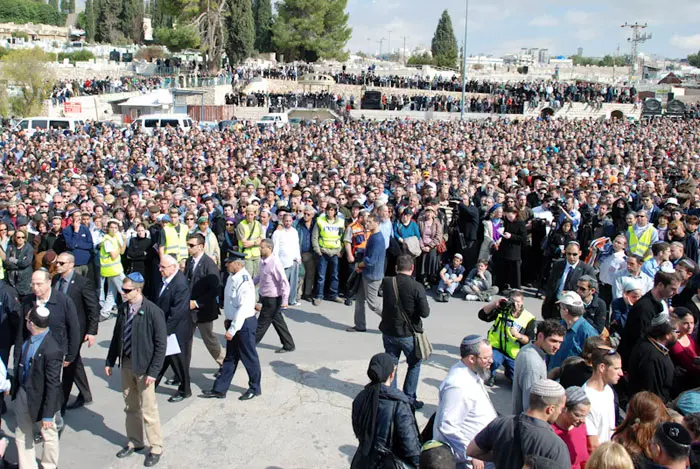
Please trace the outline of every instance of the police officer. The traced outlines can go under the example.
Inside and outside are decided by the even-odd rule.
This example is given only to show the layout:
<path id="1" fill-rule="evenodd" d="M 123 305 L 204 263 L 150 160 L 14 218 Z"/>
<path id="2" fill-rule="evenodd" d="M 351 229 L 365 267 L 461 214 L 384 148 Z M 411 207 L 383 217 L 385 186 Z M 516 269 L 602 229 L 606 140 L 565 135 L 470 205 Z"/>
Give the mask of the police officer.
<path id="1" fill-rule="evenodd" d="M 335 200 L 330 199 L 325 213 L 318 217 L 312 233 L 312 244 L 318 259 L 316 282 L 316 297 L 312 300 L 313 305 L 318 306 L 323 298 L 326 274 L 329 268 L 331 282 L 329 290 L 329 296 L 331 301 L 342 303 L 344 301 L 338 298 L 338 262 L 341 251 L 345 224 L 343 219 L 337 217 L 337 206 Z"/>
<path id="2" fill-rule="evenodd" d="M 495 321 L 488 333 L 488 340 L 493 349 L 493 362 L 491 368 L 491 377 L 487 380 L 486 385 L 493 386 L 495 382 L 495 372 L 503 365 L 506 377 L 512 380 L 515 366 L 515 360 L 522 346 L 526 345 L 535 338 L 536 319 L 533 314 L 524 309 L 522 292 L 518 290 L 511 290 L 508 299 L 501 298 L 492 301 L 485 305 L 478 313 L 479 319 L 488 322 Z"/>
<path id="3" fill-rule="evenodd" d="M 255 313 L 255 286 L 251 277 L 245 267 L 245 254 L 234 252 L 224 261 L 229 275 L 224 291 L 224 309 L 227 346 L 225 359 L 219 375 L 214 382 L 212 390 L 204 392 L 200 397 L 207 398 L 224 398 L 233 378 L 239 361 L 243 362 L 249 377 L 249 389 L 238 400 L 249 400 L 261 394 L 260 382 L 261 378 L 261 372 L 259 360 L 256 348 L 256 332 L 258 323 Z"/>
<path id="4" fill-rule="evenodd" d="M 261 223 L 255 219 L 257 212 L 257 208 L 253 205 L 249 205 L 245 210 L 245 220 L 241 221 L 236 229 L 236 235 L 238 242 L 239 252 L 245 253 L 245 266 L 250 275 L 254 277 L 258 274 L 260 263 L 260 244 L 264 236 Z"/>

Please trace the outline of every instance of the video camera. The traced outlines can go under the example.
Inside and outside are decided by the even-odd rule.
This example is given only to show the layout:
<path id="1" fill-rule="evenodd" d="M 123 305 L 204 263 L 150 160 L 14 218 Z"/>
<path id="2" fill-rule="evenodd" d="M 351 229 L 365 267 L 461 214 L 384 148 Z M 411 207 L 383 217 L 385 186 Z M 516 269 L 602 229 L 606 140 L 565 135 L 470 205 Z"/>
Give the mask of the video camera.
<path id="1" fill-rule="evenodd" d="M 509 298 L 504 298 L 499 301 L 498 307 L 495 310 L 496 313 L 508 316 L 512 315 L 516 310 L 516 306 L 513 300 Z"/>

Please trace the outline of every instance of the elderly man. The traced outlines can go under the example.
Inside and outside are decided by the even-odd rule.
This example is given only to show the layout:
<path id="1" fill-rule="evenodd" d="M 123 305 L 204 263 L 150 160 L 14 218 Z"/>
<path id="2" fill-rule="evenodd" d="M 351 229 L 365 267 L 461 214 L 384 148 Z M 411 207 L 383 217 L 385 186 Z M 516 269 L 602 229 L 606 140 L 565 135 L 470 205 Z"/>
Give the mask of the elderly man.
<path id="1" fill-rule="evenodd" d="M 575 292 L 567 291 L 562 294 L 558 302 L 561 317 L 566 325 L 567 329 L 564 339 L 560 348 L 549 360 L 548 369 L 551 370 L 560 366 L 565 359 L 571 356 L 580 356 L 585 342 L 588 337 L 597 336 L 598 332 L 588 321 L 583 318 L 586 310 L 583 301 L 579 295 Z"/>
<path id="2" fill-rule="evenodd" d="M 283 267 L 290 286 L 290 290 L 288 302 L 290 306 L 298 305 L 296 300 L 299 272 L 299 267 L 302 261 L 300 248 L 299 235 L 297 231 L 293 226 L 293 220 L 292 215 L 288 212 L 284 212 L 281 216 L 282 228 L 275 231 L 272 235 L 272 241 L 274 245 L 273 253 L 279 260 Z"/>
<path id="3" fill-rule="evenodd" d="M 487 339 L 477 335 L 471 335 L 464 338 L 460 346 L 461 360 L 451 367 L 445 379 L 440 386 L 438 407 L 433 428 L 433 439 L 447 443 L 452 449 L 456 459 L 458 469 L 470 467 L 474 464 L 467 455 L 467 448 L 474 436 L 498 416 L 484 385 L 484 379 L 488 379 L 493 355 L 492 348 Z"/>

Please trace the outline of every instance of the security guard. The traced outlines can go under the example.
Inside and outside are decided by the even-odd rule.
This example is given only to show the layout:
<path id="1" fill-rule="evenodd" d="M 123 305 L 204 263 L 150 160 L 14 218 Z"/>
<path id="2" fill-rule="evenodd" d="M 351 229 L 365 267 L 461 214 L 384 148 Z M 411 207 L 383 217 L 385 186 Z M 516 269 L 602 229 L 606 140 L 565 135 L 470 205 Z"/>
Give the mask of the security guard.
<path id="1" fill-rule="evenodd" d="M 503 298 L 494 300 L 485 305 L 478 313 L 479 319 L 488 322 L 495 321 L 488 333 L 488 339 L 493 349 L 493 362 L 491 368 L 491 376 L 486 383 L 489 387 L 495 384 L 495 373 L 503 364 L 506 377 L 511 380 L 514 372 L 515 360 L 521 347 L 529 343 L 535 338 L 536 319 L 533 314 L 524 309 L 522 292 L 518 290 L 511 290 L 508 300 Z M 511 307 L 507 308 L 508 302 L 512 303 Z"/>
<path id="2" fill-rule="evenodd" d="M 235 252 L 224 261 L 229 275 L 224 291 L 224 308 L 227 346 L 225 359 L 219 375 L 214 382 L 212 390 L 204 392 L 200 397 L 209 398 L 224 398 L 228 390 L 235 373 L 239 361 L 243 362 L 249 377 L 249 389 L 238 400 L 249 400 L 261 394 L 260 382 L 261 378 L 261 372 L 259 360 L 256 348 L 256 332 L 258 323 L 255 313 L 255 286 L 251 277 L 245 267 L 244 254 Z"/>
<path id="3" fill-rule="evenodd" d="M 107 224 L 107 228 L 108 232 L 105 234 L 99 250 L 100 270 L 101 277 L 104 278 L 108 286 L 107 293 L 101 309 L 101 317 L 109 317 L 113 308 L 118 301 L 119 296 L 122 292 L 122 282 L 125 277 L 121 257 L 124 253 L 126 248 L 126 243 L 122 233 L 120 231 L 120 222 L 115 219 L 110 219 Z"/>
<path id="4" fill-rule="evenodd" d="M 239 223 L 236 229 L 236 237 L 238 241 L 239 252 L 245 254 L 245 265 L 246 269 L 253 278 L 259 274 L 260 259 L 260 244 L 264 236 L 264 234 L 261 223 L 255 219 L 257 212 L 257 208 L 253 205 L 249 205 L 245 210 L 245 219 Z"/>
<path id="5" fill-rule="evenodd" d="M 341 303 L 344 301 L 338 297 L 338 262 L 342 247 L 342 242 L 345 225 L 344 220 L 337 217 L 337 206 L 335 200 L 331 199 L 327 205 L 325 214 L 318 217 L 312 235 L 312 244 L 318 259 L 316 282 L 316 297 L 312 300 L 313 305 L 318 306 L 323 298 L 326 274 L 330 266 L 331 284 L 329 290 L 329 300 Z"/>
<path id="6" fill-rule="evenodd" d="M 644 261 L 651 259 L 652 255 L 650 247 L 659 240 L 657 229 L 648 221 L 648 213 L 644 210 L 639 210 L 636 214 L 636 223 L 628 228 L 626 235 L 630 253 L 642 256 Z"/>
<path id="7" fill-rule="evenodd" d="M 186 225 L 180 223 L 180 216 L 177 207 L 172 207 L 169 212 L 169 216 L 163 217 L 164 225 L 159 244 L 159 253 L 161 257 L 165 254 L 169 254 L 176 258 L 179 262 L 184 260 L 188 257 L 187 242 L 188 230 Z"/>

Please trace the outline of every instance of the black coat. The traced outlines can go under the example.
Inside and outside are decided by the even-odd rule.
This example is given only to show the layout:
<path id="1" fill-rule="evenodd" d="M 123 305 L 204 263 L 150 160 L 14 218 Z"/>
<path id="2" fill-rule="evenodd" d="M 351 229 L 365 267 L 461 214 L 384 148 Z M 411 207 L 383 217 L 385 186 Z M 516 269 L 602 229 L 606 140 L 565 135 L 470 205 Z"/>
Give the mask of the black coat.
<path id="1" fill-rule="evenodd" d="M 585 312 L 583 317 L 601 334 L 603 330 L 607 325 L 608 321 L 608 308 L 604 301 L 596 293 L 592 299 L 591 303 L 585 307 Z"/>
<path id="2" fill-rule="evenodd" d="M 163 311 L 153 303 L 144 298 L 141 307 L 133 319 L 131 337 L 131 367 L 134 374 L 150 376 L 154 378 L 158 376 L 164 364 L 167 341 L 167 335 L 165 319 Z M 123 359 L 123 335 L 124 327 L 130 307 L 129 302 L 125 302 L 120 305 L 105 365 L 113 368 L 117 359 Z"/>
<path id="3" fill-rule="evenodd" d="M 219 292 L 220 281 L 219 276 L 219 271 L 213 260 L 208 255 L 203 254 L 193 273 L 194 258 L 188 257 L 185 270 L 185 274 L 188 279 L 191 293 L 190 299 L 196 301 L 200 307 L 196 310 L 198 323 L 207 322 L 216 320 L 220 313 L 219 307 L 216 299 Z"/>
<path id="4" fill-rule="evenodd" d="M 128 267 L 127 269 L 130 273 L 135 271 L 140 273 L 146 277 L 151 277 L 147 273 L 146 268 L 146 264 L 152 244 L 151 239 L 147 237 L 141 238 L 134 236 L 130 240 L 125 252 L 125 256 L 128 262 Z"/>
<path id="5" fill-rule="evenodd" d="M 67 296 L 72 300 L 76 310 L 80 327 L 80 341 L 86 334 L 93 335 L 97 335 L 100 311 L 99 303 L 97 297 L 95 288 L 90 280 L 86 277 L 74 272 L 67 290 Z M 56 288 L 60 275 L 55 275 L 52 280 L 52 288 Z"/>
<path id="6" fill-rule="evenodd" d="M 26 393 L 30 416 L 36 421 L 46 418 L 53 418 L 57 411 L 61 408 L 63 401 L 60 377 L 63 363 L 63 349 L 50 332 L 44 339 L 34 355 L 24 387 Z M 20 386 L 20 362 L 23 345 L 19 345 L 19 353 L 15 354 L 14 368 L 15 372 L 13 378 L 12 395 L 13 401 L 16 397 Z"/>
<path id="7" fill-rule="evenodd" d="M 566 267 L 566 259 L 561 259 L 553 263 L 551 271 L 545 291 L 545 298 L 542 304 L 542 317 L 545 319 L 559 319 L 560 315 L 556 306 L 558 290 L 562 277 Z M 585 275 L 589 275 L 595 278 L 595 272 L 591 266 L 581 261 L 579 261 L 576 267 L 568 277 L 563 289 L 565 291 L 576 291 L 577 283 L 581 276 Z"/>
<path id="8" fill-rule="evenodd" d="M 189 308 L 190 292 L 187 280 L 183 273 L 178 271 L 171 281 L 166 287 L 162 294 L 158 295 L 162 288 L 162 277 L 157 283 L 155 289 L 155 297 L 152 301 L 164 312 L 166 323 L 167 335 L 176 334 L 180 348 L 184 350 L 187 344 L 191 343 L 193 331 L 193 323 Z"/>
<path id="9" fill-rule="evenodd" d="M 6 281 L 17 290 L 18 294 L 24 296 L 32 293 L 31 286 L 31 278 L 33 271 L 33 267 L 34 253 L 32 245 L 27 241 L 20 250 L 10 241 L 6 253 L 6 258 L 4 262 L 5 276 Z M 16 262 L 11 262 L 9 258 L 15 258 Z"/>
<path id="10" fill-rule="evenodd" d="M 77 357 L 82 340 L 80 323 L 75 305 L 69 297 L 61 292 L 52 290 L 49 298 L 45 306 L 49 309 L 50 313 L 49 318 L 49 327 L 53 336 L 61 347 L 65 355 L 65 361 L 72 362 Z M 24 298 L 22 305 L 23 319 L 29 311 L 36 306 L 36 296 L 32 294 Z M 20 333 L 16 343 L 15 358 L 20 351 L 20 347 L 24 340 L 30 336 L 25 324 L 22 335 Z"/>
<path id="11" fill-rule="evenodd" d="M 460 230 L 464 236 L 466 241 L 476 241 L 477 239 L 479 228 L 481 226 L 479 218 L 479 211 L 477 207 L 473 205 L 468 206 L 463 203 L 460 203 L 457 208 L 458 224 Z"/>
<path id="12" fill-rule="evenodd" d="M 427 318 L 431 312 L 426 296 L 424 287 L 408 275 L 398 273 L 396 277 L 400 301 L 403 310 L 411 321 L 414 329 L 418 332 L 423 332 L 422 318 Z M 385 277 L 382 283 L 383 295 L 383 304 L 382 317 L 379 328 L 382 333 L 392 337 L 411 337 L 412 331 L 398 308 L 393 281 L 394 277 Z"/>
<path id="13" fill-rule="evenodd" d="M 21 309 L 15 289 L 2 280 L 0 280 L 0 350 L 6 350 L 8 354 L 11 347 L 15 344 L 19 327 L 19 325 L 24 323 L 21 313 Z"/>
<path id="14" fill-rule="evenodd" d="M 515 261 L 522 260 L 522 247 L 527 240 L 527 233 L 524 221 L 518 220 L 511 222 L 504 218 L 503 221 L 504 233 L 507 232 L 511 234 L 511 237 L 507 239 L 504 237 L 501 238 L 500 245 L 498 249 L 496 257 L 500 259 Z"/>
<path id="15" fill-rule="evenodd" d="M 644 339 L 639 341 L 632 351 L 628 365 L 629 388 L 630 396 L 642 391 L 648 391 L 653 393 L 660 397 L 667 405 L 673 397 L 671 393 L 674 381 L 674 373 L 675 369 L 672 360 L 668 354 L 662 352 L 648 339 Z"/>
<path id="16" fill-rule="evenodd" d="M 629 311 L 626 323 L 621 335 L 618 351 L 622 359 L 623 368 L 627 369 L 630 362 L 629 358 L 634 347 L 640 339 L 645 338 L 654 316 L 655 317 L 663 311 L 663 305 L 654 298 L 651 292 L 648 292 L 634 304 Z"/>
<path id="17" fill-rule="evenodd" d="M 407 396 L 398 390 L 382 385 L 380 392 L 376 421 L 374 441 L 359 441 L 360 449 L 371 444 L 371 449 L 368 456 L 364 456 L 359 449 L 353 458 L 350 469 L 375 469 L 377 460 L 377 450 L 383 447 L 389 448 L 401 460 L 412 464 L 417 468 L 421 450 L 421 445 L 419 433 L 415 418 Z M 359 412 L 362 407 L 361 402 L 366 398 L 364 390 L 354 399 L 352 409 L 352 417 L 353 427 L 357 436 L 360 417 Z M 390 427 L 393 419 L 393 441 L 388 444 Z"/>

